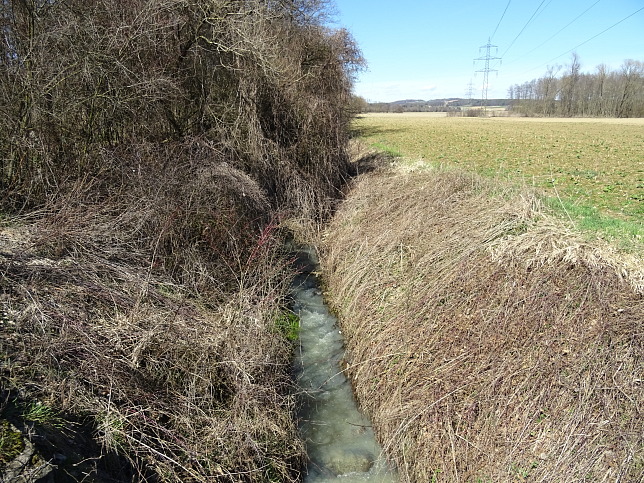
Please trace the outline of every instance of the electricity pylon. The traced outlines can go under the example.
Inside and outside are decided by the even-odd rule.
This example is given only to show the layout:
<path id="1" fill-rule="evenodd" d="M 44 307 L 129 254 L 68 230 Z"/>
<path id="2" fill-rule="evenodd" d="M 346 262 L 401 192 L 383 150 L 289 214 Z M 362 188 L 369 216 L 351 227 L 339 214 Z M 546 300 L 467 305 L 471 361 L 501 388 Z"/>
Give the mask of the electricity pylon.
<path id="1" fill-rule="evenodd" d="M 492 48 L 496 49 L 495 53 L 499 52 L 498 51 L 498 47 L 496 45 L 492 45 L 489 37 L 487 44 L 479 48 L 479 53 L 485 48 L 485 55 L 481 57 L 474 59 L 474 61 L 485 61 L 484 68 L 476 71 L 477 72 L 483 72 L 484 76 L 482 90 L 482 99 L 483 111 L 486 112 L 486 109 L 488 97 L 489 75 L 490 72 L 498 72 L 498 70 L 490 68 L 490 61 L 495 60 L 501 60 L 501 57 L 493 57 L 491 54 L 491 50 Z"/>
<path id="2" fill-rule="evenodd" d="M 473 95 L 473 83 L 471 79 L 470 81 L 467 85 L 466 91 L 466 95 L 469 102 L 471 104 L 472 99 Z"/>

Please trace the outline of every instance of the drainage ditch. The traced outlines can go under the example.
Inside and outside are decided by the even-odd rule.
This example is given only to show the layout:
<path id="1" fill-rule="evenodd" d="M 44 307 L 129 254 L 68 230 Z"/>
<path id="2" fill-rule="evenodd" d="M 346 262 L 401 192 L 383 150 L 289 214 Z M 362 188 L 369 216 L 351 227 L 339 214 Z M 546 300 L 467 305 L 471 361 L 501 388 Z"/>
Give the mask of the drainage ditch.
<path id="1" fill-rule="evenodd" d="M 324 302 L 317 277 L 318 261 L 314 249 L 308 246 L 297 250 L 297 261 L 298 275 L 292 284 L 293 310 L 300 319 L 300 336 L 295 362 L 295 368 L 300 394 L 300 434 L 306 443 L 309 461 L 305 483 L 335 482 L 362 482 L 393 483 L 397 481 L 396 473 L 387 465 L 367 417 L 360 412 L 355 401 L 350 382 L 341 370 L 341 361 L 344 356 L 344 347 L 342 335 L 337 325 L 337 320 L 329 311 Z"/>

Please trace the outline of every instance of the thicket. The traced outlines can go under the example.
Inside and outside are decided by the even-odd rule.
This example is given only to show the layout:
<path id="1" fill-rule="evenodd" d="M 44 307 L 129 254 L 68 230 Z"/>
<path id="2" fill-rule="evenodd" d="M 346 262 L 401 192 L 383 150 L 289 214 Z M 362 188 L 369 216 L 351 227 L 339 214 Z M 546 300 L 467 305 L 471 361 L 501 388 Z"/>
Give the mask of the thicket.
<path id="1" fill-rule="evenodd" d="M 117 479 L 255 481 L 296 479 L 304 451 L 295 431 L 289 389 L 288 340 L 274 324 L 284 309 L 288 266 L 280 249 L 280 222 L 291 217 L 315 221 L 327 215 L 345 179 L 352 173 L 345 149 L 352 74 L 362 65 L 361 55 L 347 32 L 322 26 L 330 6 L 323 0 L 3 0 L 0 6 L 0 201 L 6 221 L 0 236 L 0 283 L 3 308 L 0 371 L 3 415 L 29 433 L 24 406 L 39 403 L 66 417 L 65 435 L 82 426 L 97 448 L 91 458 L 68 456 L 66 471 L 112 472 L 108 455 L 130 461 Z"/>
<path id="2" fill-rule="evenodd" d="M 604 64 L 597 66 L 595 73 L 581 73 L 581 65 L 577 55 L 573 55 L 570 65 L 564 67 L 549 67 L 545 76 L 525 83 L 511 86 L 508 91 L 508 96 L 512 101 L 512 110 L 526 115 L 571 117 L 575 116 L 590 117 L 644 117 L 644 63 L 636 60 L 626 60 L 619 70 L 612 71 Z"/>

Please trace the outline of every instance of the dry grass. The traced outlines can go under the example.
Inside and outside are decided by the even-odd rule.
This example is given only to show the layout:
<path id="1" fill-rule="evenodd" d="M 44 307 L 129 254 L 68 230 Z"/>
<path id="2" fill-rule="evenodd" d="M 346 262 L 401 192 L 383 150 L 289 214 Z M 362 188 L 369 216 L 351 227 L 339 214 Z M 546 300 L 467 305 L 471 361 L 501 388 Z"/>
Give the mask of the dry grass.
<path id="1" fill-rule="evenodd" d="M 58 451 L 66 457 L 57 470 L 81 481 L 85 472 L 100 480 L 135 481 L 296 481 L 303 463 L 304 447 L 297 434 L 290 371 L 292 345 L 274 324 L 285 305 L 290 272 L 277 220 L 268 219 L 269 205 L 258 184 L 226 163 L 206 162 L 197 157 L 193 163 L 184 160 L 157 178 L 133 174 L 128 187 L 112 197 L 97 198 L 93 185 L 80 182 L 68 196 L 51 203 L 40 212 L 9 220 L 0 230 L 0 351 L 1 413 L 35 441 L 40 457 L 51 460 Z M 56 422 L 29 423 L 24 409 L 36 405 L 56 415 Z"/>
<path id="2" fill-rule="evenodd" d="M 274 318 L 283 305 L 285 266 L 277 255 L 248 263 L 246 274 L 240 274 L 237 290 L 219 291 L 198 297 L 188 288 L 150 271 L 143 254 L 130 253 L 123 261 L 111 246 L 109 259 L 97 252 L 59 256 L 43 253 L 38 241 L 39 227 L 24 227 L 35 235 L 26 250 L 16 251 L 5 240 L 1 262 L 4 316 L 0 349 L 3 356 L 2 375 L 6 401 L 37 401 L 59 413 L 72 415 L 75 422 L 82 414 L 83 430 L 93 432 L 99 445 L 91 455 L 76 447 L 67 453 L 67 471 L 76 476 L 74 465 L 87 472 L 109 473 L 103 453 L 128 458 L 131 472 L 115 476 L 120 480 L 152 481 L 159 477 L 166 481 L 292 481 L 302 462 L 303 449 L 292 416 L 294 401 L 290 393 L 289 363 L 292 347 L 275 328 Z M 69 455 L 78 453 L 97 460 L 83 464 Z M 41 455 L 57 450 L 43 443 Z M 73 422 L 68 422 L 68 431 L 75 432 Z M 131 259 L 140 257 L 138 265 Z"/>
<path id="3" fill-rule="evenodd" d="M 339 315 L 348 346 L 349 369 L 358 399 L 369 414 L 387 452 L 396 461 L 404 481 L 640 481 L 644 474 L 644 460 L 641 411 L 644 399 L 641 375 L 643 350 L 641 328 L 644 312 L 642 259 L 623 259 L 613 248 L 590 245 L 549 216 L 532 193 L 506 188 L 467 173 L 424 169 L 410 175 L 401 172 L 368 176 L 358 183 L 334 219 L 324 243 L 323 267 L 329 296 Z"/>

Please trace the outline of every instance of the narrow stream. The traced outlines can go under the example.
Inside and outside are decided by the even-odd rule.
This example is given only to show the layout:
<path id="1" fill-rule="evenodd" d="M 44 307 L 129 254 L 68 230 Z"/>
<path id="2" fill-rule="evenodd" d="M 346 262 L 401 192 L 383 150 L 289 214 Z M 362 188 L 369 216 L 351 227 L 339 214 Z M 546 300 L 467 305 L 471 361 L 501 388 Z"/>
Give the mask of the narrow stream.
<path id="1" fill-rule="evenodd" d="M 376 440 L 369 420 L 358 410 L 349 381 L 341 370 L 340 362 L 344 354 L 343 340 L 335 319 L 330 313 L 324 302 L 315 273 L 319 265 L 314 249 L 306 247 L 297 251 L 297 266 L 299 273 L 292 285 L 293 309 L 300 319 L 300 343 L 295 360 L 298 383 L 301 390 L 300 432 L 306 443 L 309 457 L 308 474 L 304 481 L 308 483 L 329 482 L 364 482 L 393 483 L 397 481 L 396 474 L 388 466 L 381 454 L 381 449 Z"/>

